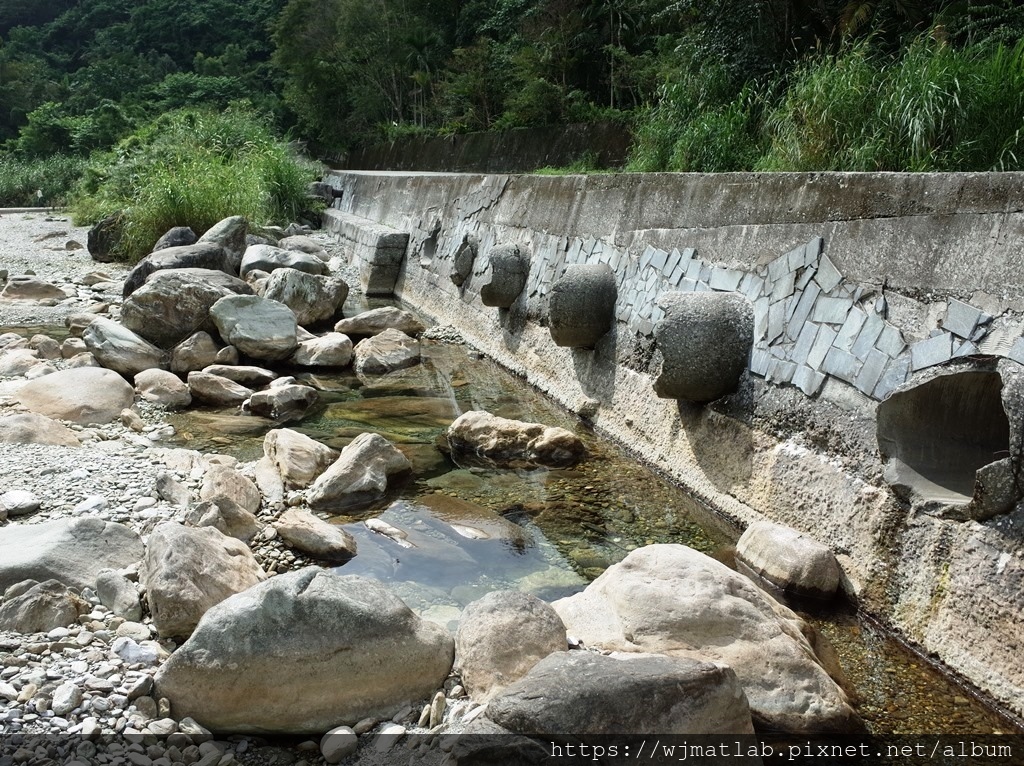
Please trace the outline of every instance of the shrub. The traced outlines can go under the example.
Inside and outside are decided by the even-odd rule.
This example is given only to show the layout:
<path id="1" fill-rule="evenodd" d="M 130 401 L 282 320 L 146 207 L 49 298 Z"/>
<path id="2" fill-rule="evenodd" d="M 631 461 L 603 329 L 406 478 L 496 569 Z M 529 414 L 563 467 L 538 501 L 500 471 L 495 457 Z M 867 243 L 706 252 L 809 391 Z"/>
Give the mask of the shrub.
<path id="1" fill-rule="evenodd" d="M 167 113 L 121 141 L 114 150 L 93 157 L 80 184 L 73 211 L 77 224 L 90 224 L 117 210 L 125 211 L 118 255 L 132 261 L 148 253 L 153 242 L 171 227 L 184 225 L 203 233 L 216 222 L 231 215 L 243 215 L 256 224 L 283 223 L 294 219 L 310 205 L 307 195 L 308 183 L 319 175 L 320 166 L 300 157 L 294 148 L 276 139 L 258 115 L 234 109 L 219 113 L 188 109 Z"/>
<path id="2" fill-rule="evenodd" d="M 83 158 L 57 154 L 44 158 L 25 159 L 9 154 L 0 154 L 0 207 L 62 206 L 66 204 L 71 191 L 79 180 L 85 163 Z"/>

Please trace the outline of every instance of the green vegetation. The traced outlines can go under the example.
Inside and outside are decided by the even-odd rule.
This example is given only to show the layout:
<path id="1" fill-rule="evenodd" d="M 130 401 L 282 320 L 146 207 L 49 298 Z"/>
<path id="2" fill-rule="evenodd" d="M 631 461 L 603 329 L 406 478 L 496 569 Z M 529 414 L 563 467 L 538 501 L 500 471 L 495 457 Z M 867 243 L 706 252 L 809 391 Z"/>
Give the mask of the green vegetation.
<path id="1" fill-rule="evenodd" d="M 201 234 L 219 220 L 232 215 L 243 215 L 256 224 L 283 223 L 296 219 L 309 205 L 307 186 L 322 170 L 314 163 L 301 159 L 291 146 L 276 140 L 256 114 L 232 110 L 221 113 L 188 109 L 164 114 L 120 142 L 112 151 L 92 156 L 75 196 L 72 210 L 76 223 L 92 222 L 121 210 L 120 256 L 134 260 L 148 253 L 153 243 L 171 227 L 186 225 Z"/>
<path id="2" fill-rule="evenodd" d="M 43 158 L 26 159 L 8 155 L 0 155 L 0 207 L 60 206 L 66 204 L 69 193 L 80 177 L 84 164 L 84 159 L 58 154 Z"/>

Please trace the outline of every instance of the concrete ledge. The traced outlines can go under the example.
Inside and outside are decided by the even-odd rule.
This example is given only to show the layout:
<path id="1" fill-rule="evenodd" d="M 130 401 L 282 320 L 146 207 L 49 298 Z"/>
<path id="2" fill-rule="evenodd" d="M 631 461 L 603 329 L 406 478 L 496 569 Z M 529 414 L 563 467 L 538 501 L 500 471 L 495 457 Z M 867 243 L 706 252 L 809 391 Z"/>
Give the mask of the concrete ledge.
<path id="1" fill-rule="evenodd" d="M 332 208 L 325 211 L 322 218 L 323 228 L 334 235 L 351 249 L 352 262 L 359 266 L 362 288 L 367 295 L 392 295 L 406 254 L 409 238 L 408 234 L 386 225 Z"/>

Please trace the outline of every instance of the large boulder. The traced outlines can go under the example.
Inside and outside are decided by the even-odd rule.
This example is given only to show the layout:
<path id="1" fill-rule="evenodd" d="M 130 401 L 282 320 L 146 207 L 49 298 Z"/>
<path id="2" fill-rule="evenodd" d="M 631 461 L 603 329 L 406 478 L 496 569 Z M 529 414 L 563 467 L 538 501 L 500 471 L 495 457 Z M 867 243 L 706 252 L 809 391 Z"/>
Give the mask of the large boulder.
<path id="1" fill-rule="evenodd" d="M 122 324 L 142 337 L 163 348 L 170 348 L 198 331 L 212 331 L 214 327 L 209 316 L 210 308 L 222 297 L 235 294 L 253 294 L 252 288 L 241 280 L 217 270 L 195 269 L 171 269 L 155 272 L 148 277 L 146 282 L 125 299 L 122 307 L 121 320 Z"/>
<path id="2" fill-rule="evenodd" d="M 76 435 L 72 430 L 50 418 L 36 413 L 24 413 L 0 418 L 0 443 L 17 444 L 40 444 L 57 446 L 78 447 L 81 443 Z"/>
<path id="3" fill-rule="evenodd" d="M 172 372 L 160 369 L 149 369 L 138 373 L 134 379 L 136 388 L 142 398 L 148 401 L 170 408 L 187 407 L 191 402 L 192 398 L 187 385 L 176 375 Z"/>
<path id="4" fill-rule="evenodd" d="M 213 364 L 217 361 L 220 349 L 209 333 L 200 331 L 184 339 L 171 350 L 170 359 L 170 368 L 172 372 L 186 375 L 191 372 L 201 370 Z"/>
<path id="5" fill-rule="evenodd" d="M 332 564 L 342 564 L 356 555 L 357 549 L 356 541 L 346 530 L 321 519 L 309 511 L 298 508 L 291 508 L 283 513 L 274 525 L 279 535 L 286 544 L 305 554 Z"/>
<path id="6" fill-rule="evenodd" d="M 225 253 L 230 273 L 238 275 L 241 261 L 247 246 L 246 239 L 248 232 L 248 221 L 242 216 L 231 216 L 216 223 L 199 238 L 197 244 L 213 244 L 221 247 Z"/>
<path id="7" fill-rule="evenodd" d="M 127 275 L 123 289 L 123 297 L 127 297 L 144 284 L 147 278 L 156 271 L 171 269 L 194 268 L 217 270 L 233 276 L 237 275 L 237 270 L 232 269 L 229 256 L 220 245 L 200 242 L 193 245 L 166 248 L 146 256 Z"/>
<path id="8" fill-rule="evenodd" d="M 480 294 L 482 305 L 507 309 L 514 304 L 526 285 L 529 274 L 531 257 L 529 249 L 516 244 L 509 243 L 493 246 L 477 266 L 478 271 L 488 280 L 480 288 Z"/>
<path id="9" fill-rule="evenodd" d="M 151 253 L 172 247 L 188 246 L 194 244 L 198 238 L 194 231 L 190 227 L 184 226 L 177 226 L 170 229 L 158 239 L 151 249 Z"/>
<path id="10" fill-rule="evenodd" d="M 265 527 L 253 513 L 243 507 L 229 497 L 219 495 L 195 505 L 185 513 L 183 521 L 190 526 L 199 527 L 214 527 L 225 535 L 247 543 Z"/>
<path id="11" fill-rule="evenodd" d="M 134 399 L 134 391 L 131 385 L 114 371 L 92 367 L 84 367 L 56 372 L 26 383 L 17 394 L 18 401 L 32 411 L 43 415 L 84 425 L 109 423 L 119 418 L 121 411 L 130 406 Z"/>
<path id="12" fill-rule="evenodd" d="M 528 674 L 489 702 L 485 716 L 507 730 L 540 738 L 561 738 L 568 734 L 581 739 L 597 736 L 754 734 L 751 713 L 742 688 L 733 669 L 689 658 L 679 658 L 656 655 L 609 656 L 588 652 L 557 652 L 539 661 Z"/>
<path id="13" fill-rule="evenodd" d="M 213 321 L 224 340 L 237 348 L 239 352 L 258 360 L 275 361 L 287 358 L 298 346 L 296 317 L 289 308 L 281 303 L 256 296 L 226 296 L 213 305 L 210 313 Z"/>
<path id="14" fill-rule="evenodd" d="M 714 559 L 683 545 L 665 544 L 639 548 L 608 569 L 581 593 L 553 603 L 569 632 L 590 647 L 625 652 L 649 652 L 704 660 L 732 667 L 745 690 L 755 721 L 770 729 L 798 734 L 843 733 L 860 730 L 863 725 L 840 686 L 822 665 L 809 638 L 814 630 L 792 611 L 772 599 L 749 580 Z"/>
<path id="15" fill-rule="evenodd" d="M 290 363 L 298 366 L 315 367 L 344 367 L 350 363 L 353 353 L 353 345 L 351 340 L 347 335 L 337 332 L 331 332 L 324 335 L 300 342 L 298 347 L 290 359 Z"/>
<path id="16" fill-rule="evenodd" d="M 0 629 L 24 633 L 44 632 L 77 623 L 79 615 L 90 610 L 89 604 L 62 583 L 54 579 L 40 583 L 36 583 L 20 594 L 4 601 L 0 607 Z"/>
<path id="17" fill-rule="evenodd" d="M 565 429 L 503 418 L 481 410 L 475 410 L 462 413 L 449 427 L 445 435 L 453 452 L 479 457 L 503 466 L 526 466 L 530 465 L 565 466 L 575 464 L 585 456 L 586 450 L 582 440 Z"/>
<path id="18" fill-rule="evenodd" d="M 329 511 L 344 509 L 370 502 L 382 496 L 386 490 L 389 477 L 411 469 L 411 464 L 404 454 L 379 434 L 362 433 L 344 448 L 336 461 L 313 482 L 306 495 L 306 500 L 313 509 Z"/>
<path id="19" fill-rule="evenodd" d="M 842 571 L 836 558 L 831 549 L 798 530 L 766 521 L 758 521 L 750 525 L 736 544 L 736 560 L 741 572 L 745 568 L 754 575 L 767 581 L 776 587 L 799 596 L 826 599 L 833 597 L 839 587 Z"/>
<path id="20" fill-rule="evenodd" d="M 263 447 L 266 458 L 270 460 L 282 479 L 286 489 L 301 489 L 308 486 L 338 458 L 338 453 L 326 446 L 301 433 L 288 429 L 274 429 L 267 432 Z"/>
<path id="21" fill-rule="evenodd" d="M 11 525 L 0 528 L 0 590 L 27 579 L 42 581 L 56 579 L 68 586 L 78 589 L 93 587 L 98 574 L 105 569 L 119 569 L 137 564 L 142 558 L 144 551 L 141 539 L 135 532 L 123 525 L 91 518 L 66 519 L 30 525 Z"/>
<path id="22" fill-rule="evenodd" d="M 156 675 L 156 695 L 169 698 L 175 718 L 189 717 L 217 732 L 320 734 L 342 724 L 353 724 L 367 717 L 388 718 L 407 703 L 420 700 L 440 688 L 452 665 L 453 641 L 444 628 L 420 619 L 380 582 L 353 576 L 341 576 L 315 567 L 274 577 L 209 609 L 189 640 L 173 653 Z"/>
<path id="23" fill-rule="evenodd" d="M 419 341 L 400 331 L 392 329 L 387 329 L 372 337 L 365 338 L 356 345 L 353 351 L 355 371 L 360 374 L 378 375 L 413 366 L 420 363 Z"/>
<path id="24" fill-rule="evenodd" d="M 335 325 L 335 331 L 349 335 L 364 336 L 376 335 L 388 329 L 394 329 L 412 336 L 422 333 L 425 329 L 424 325 L 409 312 L 392 306 L 385 306 L 363 312 L 352 317 L 341 319 Z"/>
<path id="25" fill-rule="evenodd" d="M 299 325 L 306 326 L 330 319 L 335 315 L 344 303 L 349 291 L 348 285 L 340 278 L 322 276 L 305 272 L 289 267 L 275 269 L 265 282 L 262 292 L 263 297 L 285 304 L 292 310 Z"/>
<path id="26" fill-rule="evenodd" d="M 68 297 L 59 287 L 33 276 L 10 276 L 0 293 L 0 299 L 25 301 L 62 300 Z"/>
<path id="27" fill-rule="evenodd" d="M 509 685 L 523 677 L 539 661 L 551 653 L 568 649 L 564 624 L 551 606 L 532 595 L 516 591 L 494 591 L 469 604 L 463 611 L 456 636 L 456 664 L 465 687 L 475 702 L 485 703 Z"/>
<path id="28" fill-rule="evenodd" d="M 254 513 L 260 509 L 261 495 L 256 485 L 248 478 L 233 468 L 221 465 L 213 465 L 206 471 L 200 490 L 200 499 L 205 500 L 210 500 L 221 497 L 226 497 L 248 511 Z"/>
<path id="29" fill-rule="evenodd" d="M 93 260 L 99 262 L 111 262 L 117 260 L 116 250 L 121 238 L 123 227 L 123 211 L 117 211 L 107 216 L 93 226 L 89 231 L 87 237 L 87 248 Z"/>
<path id="30" fill-rule="evenodd" d="M 261 367 L 246 365 L 215 364 L 204 368 L 202 372 L 225 378 L 248 388 L 257 389 L 268 385 L 277 377 L 277 373 Z"/>
<path id="31" fill-rule="evenodd" d="M 144 583 L 154 624 L 161 636 L 188 636 L 209 609 L 231 595 L 241 592 L 263 580 L 265 575 L 248 547 L 237 539 L 227 536 L 212 526 L 197 528 L 183 526 L 175 522 L 164 522 L 156 527 L 147 540 Z"/>
<path id="32" fill-rule="evenodd" d="M 297 251 L 285 249 L 264 244 L 256 244 L 247 247 L 241 261 L 240 274 L 243 278 L 251 271 L 258 270 L 270 273 L 282 268 L 289 268 L 314 275 L 324 274 L 326 270 L 324 262 L 317 256 Z"/>
<path id="33" fill-rule="evenodd" d="M 118 323 L 106 318 L 96 318 L 84 330 L 82 336 L 88 349 L 102 366 L 130 378 L 145 369 L 158 368 L 166 368 L 168 363 L 167 353 Z"/>
<path id="34" fill-rule="evenodd" d="M 569 264 L 560 278 L 552 285 L 548 307 L 548 324 L 551 337 L 557 346 L 579 348 L 593 348 L 597 343 L 611 328 L 614 322 L 617 287 L 614 273 L 607 264 Z"/>
<path id="35" fill-rule="evenodd" d="M 316 390 L 309 386 L 294 384 L 279 386 L 273 386 L 268 389 L 254 393 L 250 399 L 250 409 L 252 414 L 268 418 L 280 422 L 300 419 L 317 403 L 319 396 Z"/>
<path id="36" fill-rule="evenodd" d="M 203 372 L 194 371 L 188 374 L 187 383 L 191 396 L 197 401 L 211 406 L 226 407 L 239 405 L 251 397 L 253 392 L 249 389 L 227 378 Z"/>

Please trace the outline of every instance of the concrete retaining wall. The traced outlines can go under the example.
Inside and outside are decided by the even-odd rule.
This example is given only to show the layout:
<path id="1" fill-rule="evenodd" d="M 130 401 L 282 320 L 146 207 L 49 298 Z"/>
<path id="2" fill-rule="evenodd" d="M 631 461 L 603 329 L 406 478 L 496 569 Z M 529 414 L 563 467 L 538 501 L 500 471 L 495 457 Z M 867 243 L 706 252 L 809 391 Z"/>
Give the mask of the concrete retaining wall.
<path id="1" fill-rule="evenodd" d="M 455 175 L 336 172 L 326 180 L 343 191 L 341 210 L 410 234 L 409 245 L 395 291 L 423 312 L 458 327 L 471 343 L 679 480 L 689 490 L 743 526 L 762 517 L 806 531 L 837 551 L 847 576 L 846 588 L 869 610 L 1017 713 L 1024 713 L 1024 505 L 1003 507 L 984 522 L 943 512 L 945 505 L 894 492 L 886 482 L 875 433 L 877 403 L 902 386 L 966 369 L 998 371 L 1011 432 L 1003 457 L 1014 495 L 1020 464 L 1024 346 L 1024 174 L 756 174 L 557 177 Z M 737 393 L 704 407 L 656 397 L 652 386 L 662 358 L 653 337 L 668 292 L 732 292 L 746 297 L 754 307 L 754 349 Z M 591 350 L 558 347 L 546 327 L 549 290 L 570 264 L 608 264 L 618 288 L 613 327 Z M 487 252 L 510 242 L 530 254 L 526 288 L 508 309 L 484 307 L 479 291 L 491 278 Z M 476 242 L 474 267 L 460 286 L 453 283 L 454 255 Z M 919 466 L 920 490 L 935 478 Z"/>

